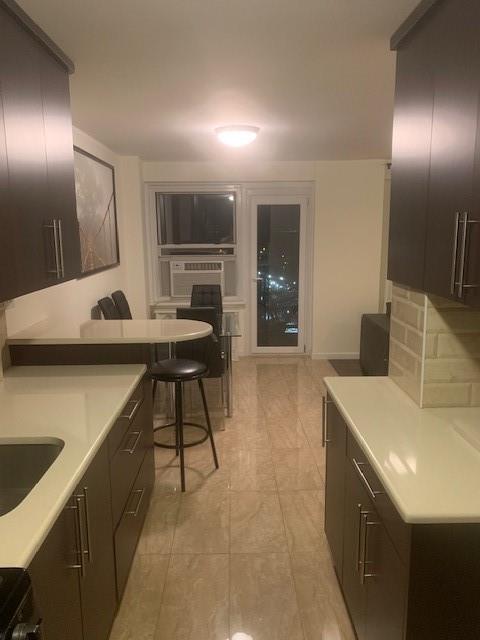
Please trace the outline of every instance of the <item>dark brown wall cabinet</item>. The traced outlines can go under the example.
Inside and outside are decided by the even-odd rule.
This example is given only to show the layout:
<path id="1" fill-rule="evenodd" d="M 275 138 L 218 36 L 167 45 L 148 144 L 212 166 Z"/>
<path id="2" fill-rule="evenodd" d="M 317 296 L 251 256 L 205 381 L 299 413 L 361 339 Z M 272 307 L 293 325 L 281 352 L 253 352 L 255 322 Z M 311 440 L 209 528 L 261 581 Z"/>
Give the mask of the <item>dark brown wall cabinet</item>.
<path id="1" fill-rule="evenodd" d="M 476 594 L 480 591 L 480 524 L 407 524 L 402 519 L 330 397 L 326 414 L 326 494 L 325 529 L 337 574 L 358 640 L 451 640 L 455 638 L 474 640 L 480 638 L 480 616 Z"/>
<path id="2" fill-rule="evenodd" d="M 476 0 L 437 0 L 413 27 L 397 43 L 397 72 L 395 102 L 388 276 L 395 282 L 476 306 L 480 304 L 480 192 L 479 184 L 480 170 L 480 40 L 477 33 L 480 20 L 480 3 Z"/>
<path id="3" fill-rule="evenodd" d="M 80 253 L 74 182 L 72 128 L 70 107 L 68 70 L 47 47 L 11 9 L 12 3 L 0 2 L 0 301 L 8 299 L 77 277 L 80 272 Z"/>
<path id="4" fill-rule="evenodd" d="M 150 381 L 144 380 L 135 390 L 104 443 L 89 466 L 74 493 L 31 563 L 29 569 L 37 605 L 42 616 L 45 640 L 65 640 L 67 628 L 69 640 L 107 640 L 119 601 L 123 593 L 140 533 L 144 522 L 154 482 L 153 426 Z M 122 484 L 121 507 L 112 514 L 112 498 L 116 490 L 110 484 L 117 482 L 120 463 L 128 467 L 128 482 Z"/>

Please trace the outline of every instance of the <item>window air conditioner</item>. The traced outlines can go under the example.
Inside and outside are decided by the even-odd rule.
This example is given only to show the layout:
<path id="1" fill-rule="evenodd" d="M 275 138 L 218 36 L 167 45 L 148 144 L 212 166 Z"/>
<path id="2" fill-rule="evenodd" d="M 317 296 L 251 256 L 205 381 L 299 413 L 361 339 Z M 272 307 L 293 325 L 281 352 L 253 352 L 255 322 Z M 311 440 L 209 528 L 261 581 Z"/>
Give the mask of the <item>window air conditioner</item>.
<path id="1" fill-rule="evenodd" d="M 216 284 L 220 285 L 223 296 L 224 288 L 224 263 L 220 261 L 211 261 L 186 260 L 182 261 L 170 261 L 170 289 L 172 297 L 190 297 L 193 284 Z"/>

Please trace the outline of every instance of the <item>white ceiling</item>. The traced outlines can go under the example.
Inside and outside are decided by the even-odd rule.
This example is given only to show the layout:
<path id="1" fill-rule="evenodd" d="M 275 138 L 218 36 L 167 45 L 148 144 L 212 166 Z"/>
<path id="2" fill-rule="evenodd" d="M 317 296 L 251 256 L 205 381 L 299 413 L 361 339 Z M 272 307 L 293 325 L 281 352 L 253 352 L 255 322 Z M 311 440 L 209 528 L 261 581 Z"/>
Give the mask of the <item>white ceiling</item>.
<path id="1" fill-rule="evenodd" d="M 378 158 L 390 156 L 394 71 L 394 55 L 389 50 L 389 38 L 419 0 L 216 0 L 19 0 L 22 6 L 77 64 L 71 84 L 74 124 L 120 153 L 138 155 L 148 160 L 181 161 L 239 159 L 300 160 Z M 234 123 L 258 125 L 262 128 L 258 140 L 247 148 L 234 150 L 221 147 L 212 134 L 215 127 Z"/>

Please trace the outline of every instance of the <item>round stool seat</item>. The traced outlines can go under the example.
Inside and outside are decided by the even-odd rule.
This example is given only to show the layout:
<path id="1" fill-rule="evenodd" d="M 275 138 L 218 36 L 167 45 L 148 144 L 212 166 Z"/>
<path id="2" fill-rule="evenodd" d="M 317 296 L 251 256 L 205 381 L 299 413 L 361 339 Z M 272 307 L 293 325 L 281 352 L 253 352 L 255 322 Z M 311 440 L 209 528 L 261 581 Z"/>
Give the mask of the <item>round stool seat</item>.
<path id="1" fill-rule="evenodd" d="M 153 379 L 162 382 L 178 382 L 194 380 L 198 379 L 205 375 L 208 371 L 207 365 L 193 360 L 183 359 L 166 359 L 155 363 L 151 367 L 150 374 Z"/>

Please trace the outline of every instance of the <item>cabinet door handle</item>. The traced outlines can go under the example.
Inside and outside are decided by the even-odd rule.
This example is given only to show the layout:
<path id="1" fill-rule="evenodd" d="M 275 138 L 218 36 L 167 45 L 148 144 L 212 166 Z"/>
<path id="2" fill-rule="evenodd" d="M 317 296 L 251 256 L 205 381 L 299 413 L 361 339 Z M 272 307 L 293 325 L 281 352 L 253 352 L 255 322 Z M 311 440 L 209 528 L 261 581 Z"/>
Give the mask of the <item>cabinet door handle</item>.
<path id="1" fill-rule="evenodd" d="M 460 215 L 457 211 L 455 215 L 455 220 L 453 240 L 452 264 L 451 271 L 451 275 L 450 292 L 453 296 L 455 294 L 456 276 L 457 271 L 458 249 L 458 241 L 459 229 Z"/>
<path id="2" fill-rule="evenodd" d="M 90 564 L 93 560 L 93 554 L 91 538 L 91 533 L 89 505 L 88 492 L 88 487 L 85 486 L 83 489 L 84 507 L 85 512 L 86 538 L 87 548 L 86 553 Z"/>
<path id="3" fill-rule="evenodd" d="M 362 462 L 358 462 L 355 458 L 352 458 L 353 463 L 356 470 L 359 476 L 363 482 L 370 496 L 374 500 L 376 500 L 377 495 L 381 495 L 385 493 L 383 491 L 374 490 L 371 486 L 363 471 L 362 472 L 362 467 L 366 466 L 366 463 Z"/>
<path id="4" fill-rule="evenodd" d="M 479 288 L 480 285 L 476 284 L 466 284 L 465 281 L 466 259 L 469 234 L 469 226 L 478 222 L 477 220 L 469 220 L 469 212 L 464 212 L 461 217 L 462 228 L 462 232 L 460 265 L 458 277 L 458 281 L 454 284 L 458 287 L 457 296 L 462 299 L 464 294 L 464 289 L 468 289 Z"/>
<path id="5" fill-rule="evenodd" d="M 126 514 L 135 517 L 137 516 L 145 493 L 145 488 L 135 490 L 132 495 L 139 495 L 139 496 L 135 509 L 126 511 Z"/>
<path id="6" fill-rule="evenodd" d="M 362 547 L 360 565 L 361 563 L 360 576 L 360 584 L 364 586 L 366 578 L 371 578 L 376 576 L 376 574 L 371 572 L 367 573 L 366 569 L 367 565 L 371 565 L 372 561 L 368 559 L 368 533 L 369 527 L 376 526 L 380 523 L 367 520 L 371 512 L 363 512 L 362 517 L 361 524 L 363 524 L 363 537 L 363 542 Z"/>
<path id="7" fill-rule="evenodd" d="M 75 532 L 76 544 L 75 555 L 79 558 L 79 562 L 75 564 L 69 565 L 68 564 L 68 568 L 73 569 L 79 569 L 82 576 L 82 578 L 85 574 L 85 569 L 84 556 L 83 549 L 81 545 L 81 539 L 82 537 L 81 528 L 80 511 L 78 502 L 75 496 L 74 498 L 74 504 L 70 505 L 67 505 L 66 509 L 74 511 L 75 517 Z"/>
<path id="8" fill-rule="evenodd" d="M 125 448 L 121 450 L 122 452 L 130 454 L 130 455 L 134 453 L 139 442 L 142 434 L 142 431 L 133 431 L 135 432 L 130 432 L 128 436 L 128 440 L 131 436 L 135 435 L 135 440 L 131 448 Z"/>
<path id="9" fill-rule="evenodd" d="M 85 550 L 82 519 L 81 514 L 82 510 L 81 505 L 82 499 L 82 495 L 73 495 L 74 503 L 66 508 L 73 510 L 75 514 L 76 544 L 77 548 L 76 553 L 79 559 L 79 563 L 73 565 L 69 565 L 69 568 L 74 569 L 79 569 L 81 577 L 85 577 Z"/>
<path id="10" fill-rule="evenodd" d="M 119 418 L 126 419 L 130 422 L 131 422 L 137 411 L 142 401 L 142 399 L 140 399 L 136 401 L 132 400 L 128 401 L 126 406 L 133 404 L 133 408 L 129 414 L 121 414 Z"/>
<path id="11" fill-rule="evenodd" d="M 322 447 L 326 447 L 326 444 L 330 442 L 327 431 L 328 431 L 327 420 L 327 406 L 331 403 L 326 396 L 322 396 Z"/>
<path id="12" fill-rule="evenodd" d="M 58 249 L 58 270 L 60 274 L 59 278 L 64 278 L 65 276 L 64 260 L 63 241 L 63 234 L 62 223 L 61 219 L 58 219 L 57 222 Z"/>
<path id="13" fill-rule="evenodd" d="M 63 258 L 61 255 L 62 253 L 60 248 L 61 246 L 58 223 L 60 221 L 54 219 L 49 223 L 44 225 L 45 229 L 51 229 L 53 232 L 54 252 L 55 260 L 55 264 L 54 269 L 49 269 L 46 273 L 54 274 L 58 280 L 62 278 L 62 268 L 61 266 Z M 63 252 L 63 246 L 62 249 Z"/>

